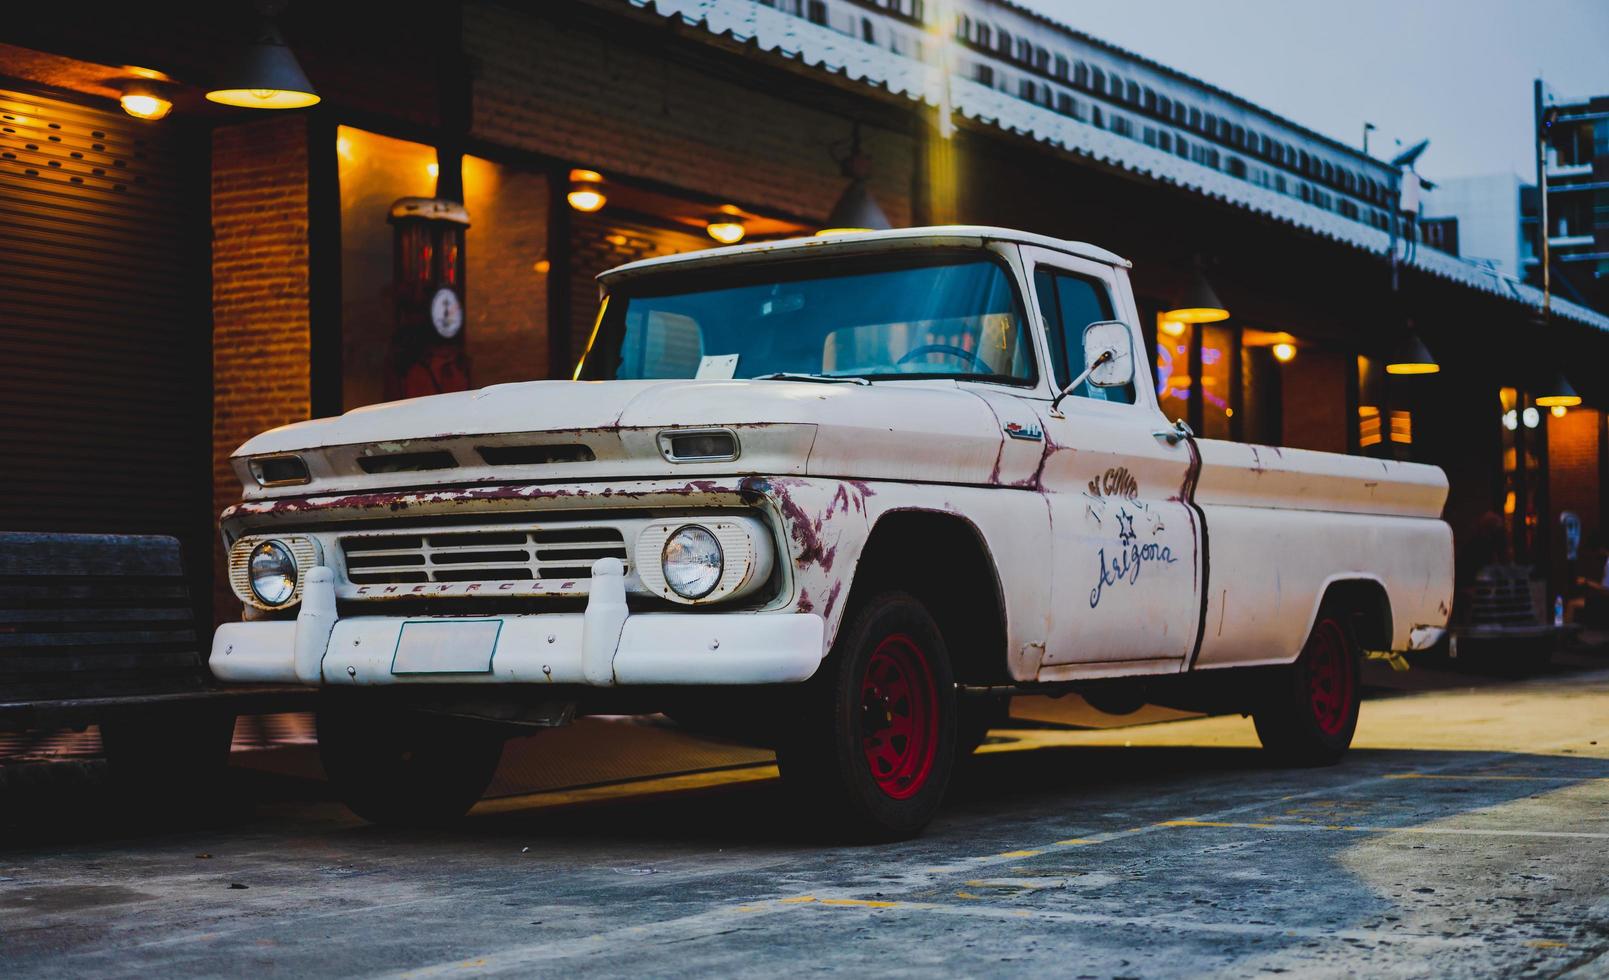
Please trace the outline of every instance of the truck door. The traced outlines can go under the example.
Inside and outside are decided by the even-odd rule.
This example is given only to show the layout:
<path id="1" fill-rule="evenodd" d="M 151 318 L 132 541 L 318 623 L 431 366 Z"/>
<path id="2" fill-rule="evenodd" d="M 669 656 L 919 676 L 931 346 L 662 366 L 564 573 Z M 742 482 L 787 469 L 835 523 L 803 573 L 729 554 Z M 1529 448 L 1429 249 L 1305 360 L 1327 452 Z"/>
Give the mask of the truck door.
<path id="1" fill-rule="evenodd" d="M 1129 323 L 1135 377 L 1127 386 L 1100 388 L 1084 383 L 1061 403 L 1059 414 L 1041 407 L 1048 453 L 1040 481 L 1053 517 L 1051 625 L 1043 665 L 1152 662 L 1157 670 L 1181 669 L 1192 653 L 1200 620 L 1203 561 L 1200 521 L 1188 494 L 1194 470 L 1193 449 L 1187 440 L 1168 441 L 1170 429 L 1159 412 L 1134 307 L 1126 282 L 1111 266 L 1029 246 L 1023 250 L 1037 312 L 1046 326 L 1054 390 L 1060 390 L 1084 369 L 1083 330 L 1092 322 L 1115 319 Z"/>

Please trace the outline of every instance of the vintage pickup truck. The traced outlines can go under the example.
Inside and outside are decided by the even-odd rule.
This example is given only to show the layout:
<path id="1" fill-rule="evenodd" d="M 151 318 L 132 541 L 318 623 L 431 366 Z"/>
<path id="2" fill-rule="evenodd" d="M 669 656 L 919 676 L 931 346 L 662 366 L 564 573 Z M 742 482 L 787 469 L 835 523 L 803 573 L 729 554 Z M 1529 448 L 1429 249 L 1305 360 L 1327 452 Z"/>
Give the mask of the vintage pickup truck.
<path id="1" fill-rule="evenodd" d="M 1436 467 L 1201 439 L 1159 412 L 1124 259 L 1094 246 L 995 228 L 953 226 L 762 243 L 635 262 L 603 274 L 604 304 L 574 380 L 517 383 L 374 406 L 277 429 L 248 441 L 233 458 L 246 498 L 221 516 L 231 583 L 246 613 L 217 631 L 209 663 L 220 680 L 323 686 L 318 732 L 327 769 L 354 810 L 375 821 L 437 821 L 462 815 L 486 787 L 511 724 L 561 724 L 577 713 L 666 710 L 743 730 L 775 746 L 785 784 L 809 797 L 812 811 L 863 837 L 914 835 L 934 816 L 960 754 L 974 749 L 1006 696 L 1072 690 L 1119 712 L 1146 702 L 1252 715 L 1263 744 L 1285 762 L 1332 763 L 1349 745 L 1358 716 L 1360 662 L 1366 652 L 1422 649 L 1442 635 L 1453 593 L 1451 531 L 1439 518 L 1448 485 Z"/>

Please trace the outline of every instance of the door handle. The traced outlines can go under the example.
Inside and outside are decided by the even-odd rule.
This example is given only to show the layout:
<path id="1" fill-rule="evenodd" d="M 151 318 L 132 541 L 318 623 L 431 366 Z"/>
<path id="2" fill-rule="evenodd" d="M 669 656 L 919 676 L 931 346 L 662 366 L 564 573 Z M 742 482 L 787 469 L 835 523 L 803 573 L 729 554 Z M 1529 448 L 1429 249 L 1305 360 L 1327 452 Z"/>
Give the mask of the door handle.
<path id="1" fill-rule="evenodd" d="M 1172 428 L 1153 431 L 1153 437 L 1165 439 L 1169 445 L 1174 445 L 1187 438 L 1193 438 L 1195 434 L 1189 425 L 1183 419 L 1177 419 L 1173 424 Z"/>

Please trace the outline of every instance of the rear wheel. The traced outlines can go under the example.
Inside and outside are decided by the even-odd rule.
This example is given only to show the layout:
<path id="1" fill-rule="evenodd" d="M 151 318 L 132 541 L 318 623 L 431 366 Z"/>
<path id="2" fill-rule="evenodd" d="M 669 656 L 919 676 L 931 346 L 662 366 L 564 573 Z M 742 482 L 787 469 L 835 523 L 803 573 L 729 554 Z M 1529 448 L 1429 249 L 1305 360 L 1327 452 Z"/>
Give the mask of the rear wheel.
<path id="1" fill-rule="evenodd" d="M 1273 675 L 1253 718 L 1262 747 L 1283 763 L 1294 765 L 1328 765 L 1336 762 L 1351 744 L 1359 714 L 1361 653 L 1343 617 L 1331 610 L 1322 610 L 1298 659 Z"/>
<path id="2" fill-rule="evenodd" d="M 377 824 L 416 827 L 445 825 L 460 818 L 478 801 L 493 777 L 502 753 L 504 737 L 490 727 L 463 720 L 383 707 L 344 703 L 345 699 L 321 704 L 317 717 L 320 757 L 340 799 L 359 816 Z"/>
<path id="3" fill-rule="evenodd" d="M 905 839 L 917 835 L 935 815 L 953 774 L 956 748 L 956 695 L 945 643 L 932 616 L 919 601 L 903 593 L 884 593 L 865 603 L 843 626 L 833 652 L 816 676 L 801 689 L 801 711 L 778 745 L 778 763 L 786 784 L 811 811 L 827 814 L 849 837 L 871 840 Z"/>

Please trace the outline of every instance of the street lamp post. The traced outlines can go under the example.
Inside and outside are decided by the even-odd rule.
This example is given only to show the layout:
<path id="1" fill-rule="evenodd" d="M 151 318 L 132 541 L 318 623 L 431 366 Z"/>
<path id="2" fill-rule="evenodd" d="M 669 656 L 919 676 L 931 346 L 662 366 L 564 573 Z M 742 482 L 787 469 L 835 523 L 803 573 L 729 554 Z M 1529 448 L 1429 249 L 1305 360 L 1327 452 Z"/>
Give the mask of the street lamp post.
<path id="1" fill-rule="evenodd" d="M 1541 265 L 1542 311 L 1545 320 L 1549 315 L 1551 304 L 1548 183 L 1547 176 L 1547 134 L 1554 120 L 1555 111 L 1545 106 L 1545 83 L 1539 78 L 1533 82 L 1537 180 L 1538 192 L 1538 234 Z"/>

